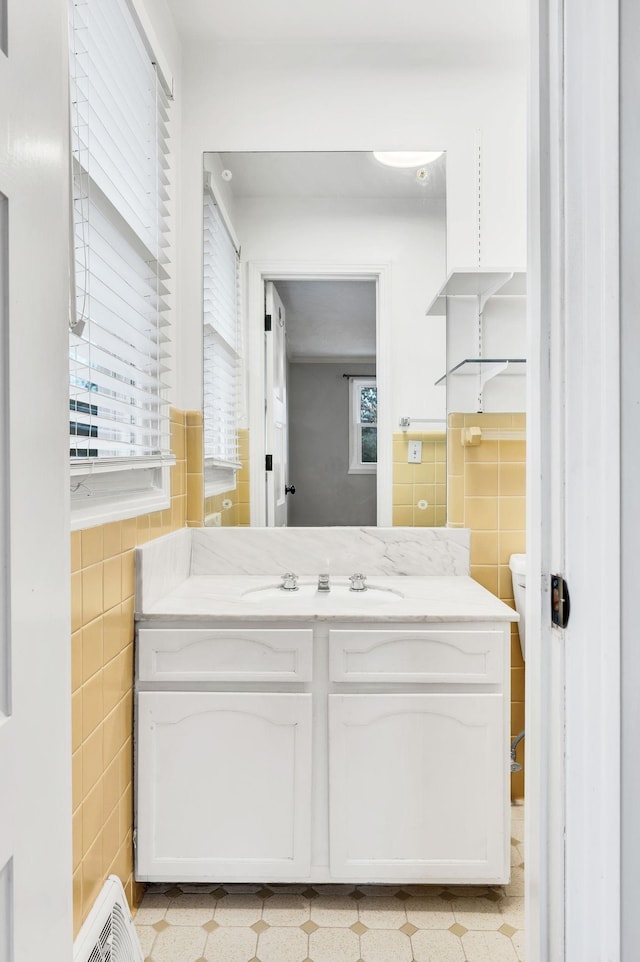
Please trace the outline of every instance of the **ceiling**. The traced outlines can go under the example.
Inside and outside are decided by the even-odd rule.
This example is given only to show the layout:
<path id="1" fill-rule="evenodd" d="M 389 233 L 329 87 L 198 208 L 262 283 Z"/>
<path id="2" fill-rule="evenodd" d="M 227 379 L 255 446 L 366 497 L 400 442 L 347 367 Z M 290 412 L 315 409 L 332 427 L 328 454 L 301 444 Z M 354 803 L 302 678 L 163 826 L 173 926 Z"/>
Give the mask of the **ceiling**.
<path id="1" fill-rule="evenodd" d="M 407 199 L 419 202 L 426 199 L 444 199 L 446 188 L 446 154 L 425 167 L 427 174 L 425 181 L 417 180 L 415 169 L 402 169 L 386 167 L 375 160 L 371 152 L 319 152 L 239 152 L 218 154 L 223 166 L 234 175 L 227 185 L 235 197 L 330 197 Z M 418 145 L 420 149 L 430 149 L 439 145 Z"/>
<path id="2" fill-rule="evenodd" d="M 352 280 L 278 281 L 275 285 L 285 307 L 287 332 L 287 352 L 290 359 L 316 360 L 376 359 L 376 286 L 374 281 Z"/>
<path id="3" fill-rule="evenodd" d="M 472 47 L 484 43 L 511 44 L 525 37 L 527 22 L 527 0 L 396 0 L 392 4 L 386 0 L 326 0 L 321 3 L 304 3 L 299 0 L 237 0 L 168 0 L 178 29 L 183 39 L 225 43 L 311 43 L 396 44 L 421 43 L 439 48 Z"/>

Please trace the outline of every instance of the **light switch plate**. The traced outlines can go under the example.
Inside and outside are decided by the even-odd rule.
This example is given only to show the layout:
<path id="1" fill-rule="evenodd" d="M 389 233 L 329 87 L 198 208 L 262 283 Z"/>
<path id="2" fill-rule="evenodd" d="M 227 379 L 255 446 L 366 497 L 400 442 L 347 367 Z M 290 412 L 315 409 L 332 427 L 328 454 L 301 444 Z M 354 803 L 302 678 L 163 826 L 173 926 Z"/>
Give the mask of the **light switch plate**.
<path id="1" fill-rule="evenodd" d="M 408 463 L 421 463 L 422 459 L 422 441 L 408 441 Z"/>

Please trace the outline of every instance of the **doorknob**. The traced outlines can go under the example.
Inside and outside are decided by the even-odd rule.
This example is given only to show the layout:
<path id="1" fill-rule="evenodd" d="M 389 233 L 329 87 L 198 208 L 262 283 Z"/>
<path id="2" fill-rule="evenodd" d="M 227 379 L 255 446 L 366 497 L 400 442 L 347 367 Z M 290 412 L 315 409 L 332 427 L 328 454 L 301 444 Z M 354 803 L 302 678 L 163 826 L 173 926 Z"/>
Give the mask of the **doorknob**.
<path id="1" fill-rule="evenodd" d="M 289 486 L 285 485 L 285 495 L 290 494 L 294 495 L 296 492 L 295 484 L 293 484 Z"/>

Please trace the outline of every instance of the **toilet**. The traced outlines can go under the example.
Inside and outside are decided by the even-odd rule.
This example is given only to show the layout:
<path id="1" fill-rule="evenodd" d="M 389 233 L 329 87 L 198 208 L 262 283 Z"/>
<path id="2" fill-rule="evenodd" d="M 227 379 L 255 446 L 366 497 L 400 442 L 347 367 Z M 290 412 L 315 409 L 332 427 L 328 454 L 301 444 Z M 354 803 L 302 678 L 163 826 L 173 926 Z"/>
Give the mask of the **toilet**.
<path id="1" fill-rule="evenodd" d="M 526 554 L 514 554 L 510 556 L 509 565 L 512 575 L 512 580 L 515 604 L 516 610 L 520 616 L 520 620 L 518 624 L 518 629 L 520 644 L 523 660 L 525 660 L 525 618 L 526 596 Z"/>

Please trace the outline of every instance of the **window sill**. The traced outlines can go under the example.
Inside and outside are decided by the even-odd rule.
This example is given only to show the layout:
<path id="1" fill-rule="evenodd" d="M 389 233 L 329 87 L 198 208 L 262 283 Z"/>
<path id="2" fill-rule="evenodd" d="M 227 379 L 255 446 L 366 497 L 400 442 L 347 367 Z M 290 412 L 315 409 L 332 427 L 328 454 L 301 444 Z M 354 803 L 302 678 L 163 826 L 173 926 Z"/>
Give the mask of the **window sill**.
<path id="1" fill-rule="evenodd" d="M 80 464 L 72 464 L 71 491 L 71 530 L 79 530 L 167 509 L 170 507 L 170 466 L 176 460 L 172 457 L 159 460 L 149 459 L 149 463 L 98 465 L 94 462 L 89 471 L 85 464 L 83 471 Z"/>
<path id="2" fill-rule="evenodd" d="M 236 490 L 237 484 L 236 472 L 243 466 L 235 462 L 223 462 L 216 460 L 205 458 L 204 467 L 204 496 L 206 498 Z"/>
<path id="3" fill-rule="evenodd" d="M 356 465 L 350 466 L 348 470 L 348 474 L 377 474 L 377 464 L 373 464 L 371 465 Z"/>

